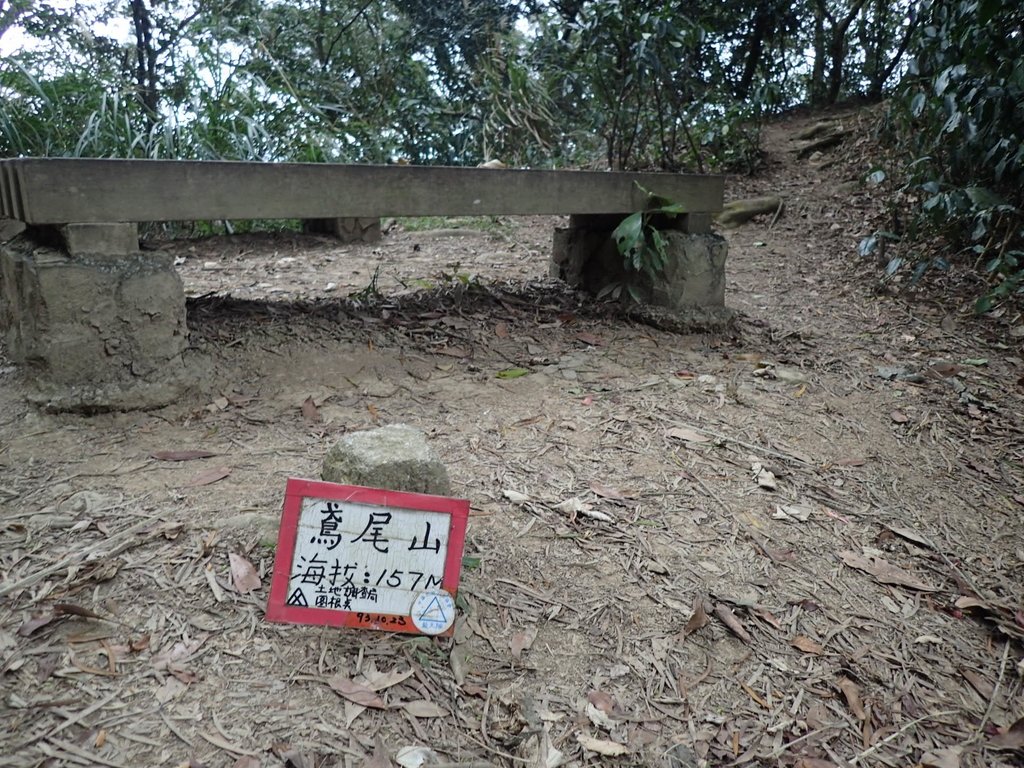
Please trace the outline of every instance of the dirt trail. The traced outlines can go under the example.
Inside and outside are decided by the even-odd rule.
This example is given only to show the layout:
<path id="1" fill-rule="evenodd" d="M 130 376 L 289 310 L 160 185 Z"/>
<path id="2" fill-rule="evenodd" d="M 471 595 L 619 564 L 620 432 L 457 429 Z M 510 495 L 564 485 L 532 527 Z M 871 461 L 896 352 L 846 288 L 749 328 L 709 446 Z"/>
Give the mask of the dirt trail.
<path id="1" fill-rule="evenodd" d="M 869 172 L 866 116 L 838 115 L 857 137 L 820 157 L 797 160 L 790 137 L 809 121 L 781 122 L 768 133 L 769 169 L 759 178 L 729 180 L 728 197 L 773 193 L 785 198 L 785 212 L 730 232 L 728 303 L 745 314 L 735 337 L 679 336 L 639 325 L 544 280 L 552 220 L 488 221 L 485 230 L 392 231 L 379 246 L 340 247 L 324 239 L 285 235 L 171 243 L 190 293 L 191 365 L 202 377 L 195 397 L 156 412 L 77 417 L 38 414 L 23 404 L 17 370 L 0 371 L 0 764 L 14 765 L 386 766 L 405 747 L 430 747 L 441 765 L 573 765 L 994 766 L 1020 764 L 1021 731 L 1001 732 L 1020 718 L 1024 480 L 1020 351 L 952 307 L 879 295 L 856 265 L 856 240 L 871 231 L 878 204 L 850 183 Z M 425 431 L 472 507 L 461 596 L 466 604 L 454 643 L 263 623 L 275 525 L 287 476 L 316 477 L 324 452 L 341 434 L 385 423 L 409 423 Z M 232 589 L 228 553 L 245 556 L 263 577 L 263 589 L 245 596 Z M 385 709 L 362 709 L 333 690 L 344 679 L 381 687 Z M 152 452 L 185 449 L 213 451 L 213 458 L 175 463 L 153 460 Z M 442 716 L 406 705 L 422 699 L 437 705 Z M 318 422 L 302 415 L 308 396 L 318 405 Z M 495 375 L 514 366 L 531 372 L 513 380 Z M 413 673 L 391 686 L 383 673 Z"/>

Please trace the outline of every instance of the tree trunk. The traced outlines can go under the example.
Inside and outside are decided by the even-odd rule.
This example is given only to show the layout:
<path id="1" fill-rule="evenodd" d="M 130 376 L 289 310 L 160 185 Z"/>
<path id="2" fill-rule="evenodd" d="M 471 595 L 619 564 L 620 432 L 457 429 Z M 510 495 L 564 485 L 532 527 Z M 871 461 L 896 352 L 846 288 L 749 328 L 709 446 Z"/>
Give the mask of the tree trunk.
<path id="1" fill-rule="evenodd" d="M 834 104 L 838 99 L 843 79 L 843 61 L 846 50 L 846 36 L 850 26 L 868 0 L 855 0 L 846 16 L 832 27 L 829 49 L 830 63 L 828 91 L 826 97 L 826 104 Z"/>
<path id="2" fill-rule="evenodd" d="M 764 39 L 767 34 L 771 16 L 770 9 L 763 3 L 757 7 L 752 24 L 752 28 L 747 50 L 747 54 L 743 73 L 736 89 L 736 97 L 742 100 L 747 98 L 763 54 Z"/>
<path id="3" fill-rule="evenodd" d="M 136 58 L 135 75 L 136 96 L 144 110 L 148 127 L 152 127 L 157 117 L 159 102 L 157 63 L 158 54 L 153 42 L 153 32 L 151 16 L 144 0 L 129 0 L 132 13 L 132 21 L 136 44 L 135 49 Z"/>
<path id="4" fill-rule="evenodd" d="M 900 62 L 908 47 L 918 22 L 918 16 L 913 5 L 910 8 L 907 28 L 898 48 L 891 56 L 888 64 L 879 75 L 879 85 L 877 91 L 877 100 L 880 101 L 885 83 L 893 73 Z"/>
<path id="5" fill-rule="evenodd" d="M 819 0 L 814 6 L 814 32 L 813 41 L 814 59 L 812 69 L 810 88 L 810 97 L 812 105 L 818 106 L 823 102 L 825 91 L 825 60 L 826 50 L 824 22 L 825 18 L 825 9 L 823 0 Z"/>

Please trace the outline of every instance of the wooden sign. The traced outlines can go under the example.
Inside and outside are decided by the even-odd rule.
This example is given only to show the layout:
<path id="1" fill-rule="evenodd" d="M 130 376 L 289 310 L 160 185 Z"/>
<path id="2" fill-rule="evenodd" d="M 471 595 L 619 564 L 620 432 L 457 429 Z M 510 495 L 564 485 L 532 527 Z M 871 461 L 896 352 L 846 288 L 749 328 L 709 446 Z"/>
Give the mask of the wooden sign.
<path id="1" fill-rule="evenodd" d="M 432 635 L 451 635 L 455 617 L 455 604 L 469 508 L 467 500 L 290 478 L 287 485 L 266 617 L 272 621 L 351 627 Z"/>

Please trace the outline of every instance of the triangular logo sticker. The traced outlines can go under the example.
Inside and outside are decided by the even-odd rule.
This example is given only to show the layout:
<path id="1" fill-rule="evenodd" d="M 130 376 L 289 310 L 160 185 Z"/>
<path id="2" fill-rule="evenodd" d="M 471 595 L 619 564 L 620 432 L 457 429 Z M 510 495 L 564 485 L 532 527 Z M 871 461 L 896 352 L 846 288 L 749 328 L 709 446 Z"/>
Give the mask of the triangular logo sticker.
<path id="1" fill-rule="evenodd" d="M 424 610 L 417 617 L 422 621 L 439 622 L 447 626 L 448 620 L 443 608 L 437 597 L 433 597 Z"/>
<path id="2" fill-rule="evenodd" d="M 290 606 L 308 607 L 308 603 L 304 594 L 300 588 L 296 588 L 289 597 L 286 604 Z"/>

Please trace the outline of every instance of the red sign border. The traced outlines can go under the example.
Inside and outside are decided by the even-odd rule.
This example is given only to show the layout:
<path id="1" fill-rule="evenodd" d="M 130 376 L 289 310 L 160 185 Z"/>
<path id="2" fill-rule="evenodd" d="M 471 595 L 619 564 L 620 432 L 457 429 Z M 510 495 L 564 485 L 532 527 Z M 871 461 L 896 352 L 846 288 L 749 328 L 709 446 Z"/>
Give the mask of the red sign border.
<path id="1" fill-rule="evenodd" d="M 286 488 L 270 590 L 265 616 L 267 621 L 371 629 L 425 635 L 406 617 L 406 625 L 376 622 L 364 623 L 358 619 L 357 612 L 286 605 L 303 498 L 315 498 L 448 514 L 452 520 L 441 587 L 454 599 L 457 595 L 469 508 L 469 500 L 434 495 L 396 491 L 297 478 L 287 478 Z M 453 626 L 434 636 L 451 636 Z"/>

